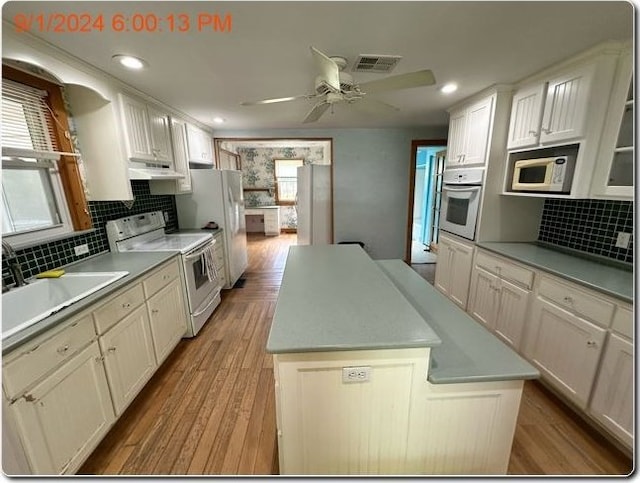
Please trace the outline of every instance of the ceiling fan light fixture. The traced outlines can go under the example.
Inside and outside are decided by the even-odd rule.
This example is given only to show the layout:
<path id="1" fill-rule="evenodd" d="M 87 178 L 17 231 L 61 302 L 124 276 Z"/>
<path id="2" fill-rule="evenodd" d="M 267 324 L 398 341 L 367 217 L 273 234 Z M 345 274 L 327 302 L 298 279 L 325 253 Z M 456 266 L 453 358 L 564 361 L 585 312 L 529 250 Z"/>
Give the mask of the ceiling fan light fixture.
<path id="1" fill-rule="evenodd" d="M 147 62 L 137 57 L 123 54 L 117 54 L 112 56 L 112 61 L 113 61 L 126 68 L 133 70 L 140 70 L 148 66 Z"/>
<path id="2" fill-rule="evenodd" d="M 453 83 L 448 83 L 441 87 L 440 90 L 443 94 L 448 94 L 452 93 L 456 91 L 458 87 L 457 84 Z"/>

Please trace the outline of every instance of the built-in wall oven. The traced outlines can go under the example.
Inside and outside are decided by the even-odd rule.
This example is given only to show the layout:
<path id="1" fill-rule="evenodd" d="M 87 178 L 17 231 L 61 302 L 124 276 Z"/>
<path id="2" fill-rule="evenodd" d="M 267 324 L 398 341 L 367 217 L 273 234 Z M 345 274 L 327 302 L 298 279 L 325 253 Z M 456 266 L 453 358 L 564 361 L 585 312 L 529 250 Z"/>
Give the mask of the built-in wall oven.
<path id="1" fill-rule="evenodd" d="M 484 168 L 462 168 L 445 170 L 443 174 L 440 220 L 440 229 L 474 241 L 482 189 Z"/>
<path id="2" fill-rule="evenodd" d="M 210 233 L 196 232 L 164 234 L 165 222 L 161 211 L 135 215 L 107 222 L 106 227 L 110 248 L 113 252 L 148 251 L 172 251 L 180 253 L 180 268 L 184 294 L 189 313 L 186 337 L 194 337 L 204 325 L 221 301 L 220 292 L 220 282 L 215 267 L 213 248 L 215 241 Z"/>

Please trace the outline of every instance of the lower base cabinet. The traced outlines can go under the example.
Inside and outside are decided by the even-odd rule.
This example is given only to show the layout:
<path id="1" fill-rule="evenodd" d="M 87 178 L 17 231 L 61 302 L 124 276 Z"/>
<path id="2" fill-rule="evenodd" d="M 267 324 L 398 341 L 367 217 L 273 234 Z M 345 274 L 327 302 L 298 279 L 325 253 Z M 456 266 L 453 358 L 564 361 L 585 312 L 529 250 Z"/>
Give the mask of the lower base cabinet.
<path id="1" fill-rule="evenodd" d="M 13 446 L 3 453 L 3 468 L 17 474 L 54 475 L 75 473 L 113 425 L 116 419 L 134 399 L 158 367 L 180 340 L 186 329 L 186 311 L 180 283 L 178 262 L 174 257 L 139 281 L 127 285 L 108 297 L 3 356 L 3 405 L 13 434 L 5 440 Z M 15 458 L 16 464 L 4 461 L 5 456 Z"/>
<path id="2" fill-rule="evenodd" d="M 440 235 L 438 243 L 438 253 L 434 285 L 438 290 L 463 309 L 466 309 L 468 297 L 474 248 L 473 244 L 468 244 L 459 240 Z"/>
<path id="3" fill-rule="evenodd" d="M 541 372 L 544 378 L 557 388 L 582 409 L 586 408 L 596 373 L 606 333 L 606 330 L 538 296 L 533 302 L 529 325 L 529 330 L 525 353 L 529 359 Z"/>
<path id="4" fill-rule="evenodd" d="M 633 447 L 634 429 L 634 395 L 635 367 L 633 342 L 631 338 L 633 333 L 633 314 L 631 310 L 619 308 L 613 323 L 613 329 L 617 330 L 616 321 L 622 318 L 626 328 L 622 334 L 610 332 L 603 355 L 599 372 L 590 406 L 590 414 L 629 447 Z"/>
<path id="5" fill-rule="evenodd" d="M 95 447 L 110 428 L 115 418 L 104 368 L 97 342 L 93 343 L 12 404 L 11 409 L 20 432 L 30 436 L 21 440 L 34 474 L 54 475 L 74 472 Z"/>
<path id="6" fill-rule="evenodd" d="M 104 356 L 104 362 L 116 414 L 119 416 L 144 386 L 154 372 L 157 366 L 153 349 L 146 307 L 142 305 L 129 315 L 120 321 L 98 340 Z"/>

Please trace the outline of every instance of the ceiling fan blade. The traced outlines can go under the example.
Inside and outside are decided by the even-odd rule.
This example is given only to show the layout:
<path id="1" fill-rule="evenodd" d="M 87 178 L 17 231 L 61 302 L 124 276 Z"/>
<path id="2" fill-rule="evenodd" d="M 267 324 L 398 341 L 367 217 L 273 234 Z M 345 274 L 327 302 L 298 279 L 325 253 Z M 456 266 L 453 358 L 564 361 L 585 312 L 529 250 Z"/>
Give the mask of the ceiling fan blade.
<path id="1" fill-rule="evenodd" d="M 300 95 L 288 97 L 267 99 L 255 101 L 247 101 L 239 103 L 244 106 L 260 105 L 267 104 L 277 103 L 291 101 L 301 99 L 308 99 L 314 97 L 309 95 Z"/>
<path id="2" fill-rule="evenodd" d="M 310 112 L 307 115 L 302 122 L 305 123 L 309 123 L 317 121 L 326 111 L 330 107 L 330 103 L 323 101 L 314 106 Z"/>
<path id="3" fill-rule="evenodd" d="M 336 63 L 323 53 L 312 46 L 310 47 L 315 62 L 321 78 L 336 92 L 340 91 L 339 69 Z"/>
<path id="4" fill-rule="evenodd" d="M 367 97 L 361 99 L 357 101 L 352 104 L 356 109 L 369 113 L 374 114 L 384 114 L 396 112 L 401 110 L 397 107 L 392 105 L 372 98 Z"/>
<path id="5" fill-rule="evenodd" d="M 423 86 L 427 86 L 435 84 L 435 78 L 431 70 L 426 69 L 419 71 L 387 77 L 383 79 L 366 82 L 359 85 L 360 89 L 366 93 L 371 93 L 403 89 Z"/>

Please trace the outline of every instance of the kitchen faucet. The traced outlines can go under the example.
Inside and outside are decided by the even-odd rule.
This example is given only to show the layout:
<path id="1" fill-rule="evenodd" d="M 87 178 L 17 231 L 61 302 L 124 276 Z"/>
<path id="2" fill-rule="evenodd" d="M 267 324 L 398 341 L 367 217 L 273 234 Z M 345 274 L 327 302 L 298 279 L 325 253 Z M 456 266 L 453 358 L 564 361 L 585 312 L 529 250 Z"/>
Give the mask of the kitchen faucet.
<path id="1" fill-rule="evenodd" d="M 16 253 L 12 246 L 5 240 L 2 240 L 2 251 L 3 255 L 6 259 L 8 265 L 15 282 L 15 286 L 17 287 L 25 285 L 24 277 L 20 263 L 18 262 L 18 258 Z"/>

